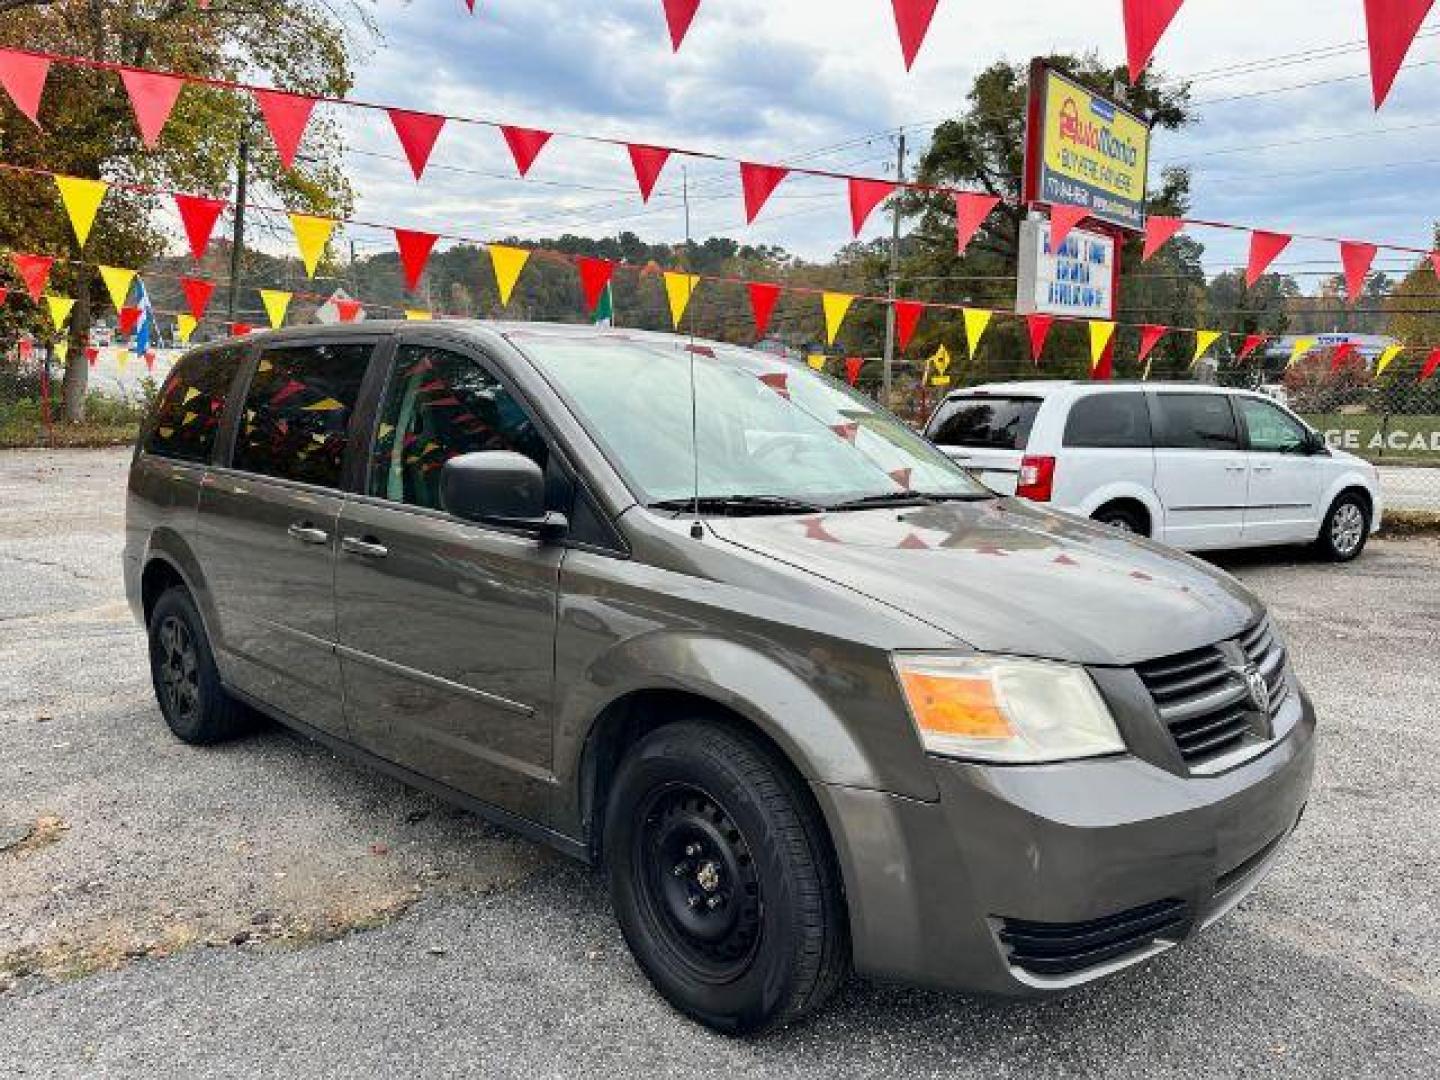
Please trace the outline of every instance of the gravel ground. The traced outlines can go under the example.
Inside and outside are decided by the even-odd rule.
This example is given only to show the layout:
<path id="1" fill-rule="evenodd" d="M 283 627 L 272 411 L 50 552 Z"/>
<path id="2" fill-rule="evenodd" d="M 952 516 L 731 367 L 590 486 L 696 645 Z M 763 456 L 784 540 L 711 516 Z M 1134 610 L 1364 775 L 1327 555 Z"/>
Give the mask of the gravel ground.
<path id="1" fill-rule="evenodd" d="M 756 1043 L 722 1040 L 680 1019 L 651 993 L 619 939 L 599 876 L 274 729 L 219 751 L 194 751 L 170 740 L 149 697 L 142 639 L 122 601 L 118 572 L 126 454 L 114 452 L 0 453 L 0 849 L 0 1058 L 19 1076 L 640 1076 L 723 1070 L 782 1076 L 1435 1076 L 1440 1048 L 1440 890 L 1434 809 L 1440 737 L 1433 722 L 1434 670 L 1425 659 L 1440 633 L 1440 545 L 1426 538 L 1379 542 L 1357 565 L 1338 569 L 1288 555 L 1250 554 L 1223 560 L 1270 603 L 1322 715 L 1324 745 L 1311 811 L 1272 877 L 1231 918 L 1152 964 L 1055 1002 L 1004 1005 L 852 981 L 834 1007 L 809 1024 Z"/>

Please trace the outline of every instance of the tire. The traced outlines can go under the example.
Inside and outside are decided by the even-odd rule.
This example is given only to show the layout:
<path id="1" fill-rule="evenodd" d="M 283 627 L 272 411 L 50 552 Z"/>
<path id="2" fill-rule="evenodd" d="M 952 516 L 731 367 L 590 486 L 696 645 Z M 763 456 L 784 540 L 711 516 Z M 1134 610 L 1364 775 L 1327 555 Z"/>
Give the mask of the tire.
<path id="1" fill-rule="evenodd" d="M 148 629 L 152 681 L 161 712 L 172 732 L 182 741 L 194 745 L 211 745 L 235 738 L 252 728 L 253 713 L 223 689 L 201 618 L 187 590 L 174 586 L 162 594 L 153 607 Z"/>
<path id="2" fill-rule="evenodd" d="M 1325 517 L 1316 545 L 1321 555 L 1328 560 L 1341 563 L 1353 561 L 1365 550 L 1370 533 L 1371 513 L 1366 499 L 1354 492 L 1344 492 L 1336 500 Z"/>
<path id="3" fill-rule="evenodd" d="M 1137 512 L 1126 507 L 1113 505 L 1099 509 L 1092 519 L 1097 523 L 1123 532 L 1145 537 L 1149 537 L 1149 529 L 1146 523 Z"/>
<path id="4" fill-rule="evenodd" d="M 798 1020 L 824 1005 L 849 972 L 850 946 L 842 889 L 824 828 L 801 782 L 767 747 L 720 724 L 688 719 L 653 731 L 634 746 L 618 770 L 607 809 L 604 838 L 613 903 L 621 929 L 635 958 L 659 993 L 675 1008 L 708 1027 L 730 1035 L 755 1035 Z"/>

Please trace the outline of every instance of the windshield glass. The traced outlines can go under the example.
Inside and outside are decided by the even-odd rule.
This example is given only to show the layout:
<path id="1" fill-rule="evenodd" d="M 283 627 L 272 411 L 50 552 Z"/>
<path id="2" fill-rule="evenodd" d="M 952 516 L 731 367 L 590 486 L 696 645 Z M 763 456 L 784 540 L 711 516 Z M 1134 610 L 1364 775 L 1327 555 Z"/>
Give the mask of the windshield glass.
<path id="1" fill-rule="evenodd" d="M 781 499 L 822 506 L 915 494 L 957 498 L 987 497 L 990 493 L 948 458 L 870 400 L 831 379 L 763 353 L 710 343 L 691 346 L 679 339 L 611 336 L 591 338 L 516 332 L 512 337 L 571 407 L 642 502 L 652 506 L 696 497 L 695 445 L 699 450 L 699 494 L 702 500 Z M 694 437 L 692 433 L 691 360 L 695 366 Z"/>

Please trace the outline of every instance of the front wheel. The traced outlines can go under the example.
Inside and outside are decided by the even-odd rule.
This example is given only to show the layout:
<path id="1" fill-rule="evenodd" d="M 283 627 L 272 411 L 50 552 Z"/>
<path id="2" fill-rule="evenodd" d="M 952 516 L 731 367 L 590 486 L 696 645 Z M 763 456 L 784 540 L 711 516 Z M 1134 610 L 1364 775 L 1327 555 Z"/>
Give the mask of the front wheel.
<path id="1" fill-rule="evenodd" d="M 843 981 L 849 965 L 849 940 L 841 888 L 823 827 L 800 781 L 771 751 L 741 733 L 708 721 L 684 721 L 660 728 L 642 739 L 625 759 L 617 775 L 606 815 L 605 838 L 612 897 L 621 929 L 639 965 L 669 1003 L 701 1023 L 728 1034 L 754 1034 L 793 1021 L 820 1007 Z"/>
<path id="2" fill-rule="evenodd" d="M 1369 537 L 1371 519 L 1368 504 L 1362 497 L 1352 491 L 1341 495 L 1332 506 L 1324 521 L 1317 543 L 1320 553 L 1326 558 L 1336 562 L 1348 562 L 1354 560 L 1363 552 Z"/>

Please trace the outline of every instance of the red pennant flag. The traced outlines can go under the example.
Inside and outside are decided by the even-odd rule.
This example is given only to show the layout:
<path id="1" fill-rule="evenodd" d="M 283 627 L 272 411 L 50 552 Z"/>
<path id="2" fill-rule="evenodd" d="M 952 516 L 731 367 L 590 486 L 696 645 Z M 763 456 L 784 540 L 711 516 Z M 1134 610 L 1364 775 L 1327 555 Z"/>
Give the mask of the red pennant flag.
<path id="1" fill-rule="evenodd" d="M 355 322 L 362 309 L 362 305 L 360 301 L 352 299 L 336 299 L 335 304 L 340 323 Z"/>
<path id="2" fill-rule="evenodd" d="M 1146 231 L 1142 262 L 1147 261 L 1177 234 L 1184 226 L 1184 221 L 1178 218 L 1159 216 L 1150 216 L 1146 222 Z"/>
<path id="3" fill-rule="evenodd" d="M 662 0 L 666 20 L 672 44 L 673 51 L 678 52 L 688 32 L 699 7 L 700 0 Z"/>
<path id="4" fill-rule="evenodd" d="M 437 235 L 424 232 L 397 229 L 393 229 L 403 270 L 407 291 L 414 292 L 416 289 L 434 245 L 438 239 Z"/>
<path id="5" fill-rule="evenodd" d="M 231 337 L 242 337 L 248 335 L 253 329 L 251 324 L 243 322 L 233 322 L 227 325 Z"/>
<path id="6" fill-rule="evenodd" d="M 173 109 L 184 83 L 184 79 L 171 74 L 122 68 L 120 75 L 130 100 L 144 144 L 149 149 L 155 149 L 162 130 Z"/>
<path id="7" fill-rule="evenodd" d="M 1099 381 L 1108 381 L 1113 379 L 1114 366 L 1115 338 L 1113 334 L 1101 355 L 1099 363 L 1095 365 L 1092 371 L 1092 380 Z"/>
<path id="8" fill-rule="evenodd" d="M 445 123 L 445 117 L 433 114 L 409 111 L 391 107 L 387 112 L 417 181 L 421 178 L 435 143 Z"/>
<path id="9" fill-rule="evenodd" d="M 1237 358 L 1238 361 L 1242 362 L 1249 358 L 1254 352 L 1269 340 L 1268 335 L 1258 334 L 1250 334 L 1246 338 Z"/>
<path id="10" fill-rule="evenodd" d="M 282 164 L 287 169 L 291 168 L 306 127 L 316 102 L 316 98 L 279 91 L 256 89 L 253 93 L 274 142 Z"/>
<path id="11" fill-rule="evenodd" d="M 1437 277 L 1440 277 L 1440 251 L 1430 253 L 1431 263 Z"/>
<path id="12" fill-rule="evenodd" d="M 177 193 L 173 196 L 194 260 L 199 261 L 203 258 L 218 218 L 227 204 L 221 200 Z"/>
<path id="13" fill-rule="evenodd" d="M 1130 76 L 1132 83 L 1137 81 L 1150 60 L 1154 51 L 1182 4 L 1184 0 L 1124 0 L 1123 9 Z"/>
<path id="14" fill-rule="evenodd" d="M 1040 363 L 1049 334 L 1055 320 L 1053 316 L 1045 314 L 1034 313 L 1026 316 L 1028 327 L 1032 359 L 1036 366 Z"/>
<path id="15" fill-rule="evenodd" d="M 958 252 L 963 254 L 976 233 L 989 215 L 1001 201 L 999 197 L 967 192 L 956 192 L 955 196 L 957 224 Z"/>
<path id="16" fill-rule="evenodd" d="M 1161 325 L 1148 324 L 1141 327 L 1141 337 L 1139 349 L 1137 356 L 1137 362 L 1143 365 L 1160 341 L 1169 331 L 1169 327 Z"/>
<path id="17" fill-rule="evenodd" d="M 54 257 L 19 253 L 11 253 L 11 259 L 18 273 L 22 279 L 33 302 L 39 303 L 42 294 L 45 290 L 54 261 Z"/>
<path id="18" fill-rule="evenodd" d="M 1252 235 L 1247 273 L 1246 277 L 1247 285 L 1253 287 L 1273 262 L 1291 243 L 1292 236 L 1259 230 L 1255 230 Z"/>
<path id="19" fill-rule="evenodd" d="M 525 177 L 541 151 L 552 137 L 552 133 L 547 131 L 509 126 L 501 126 L 501 132 L 511 152 L 521 178 Z"/>
<path id="20" fill-rule="evenodd" d="M 586 312 L 593 312 L 601 301 L 605 288 L 611 283 L 616 267 L 614 262 L 600 258 L 581 256 L 576 259 L 579 273 Z"/>
<path id="21" fill-rule="evenodd" d="M 1349 297 L 1352 303 L 1356 302 L 1360 296 L 1378 250 L 1375 245 L 1361 242 L 1343 241 L 1341 245 L 1341 254 L 1344 267 Z"/>
<path id="22" fill-rule="evenodd" d="M 1368 31 L 1374 101 L 1377 110 L 1384 104 L 1408 52 L 1420 27 L 1433 5 L 1434 0 L 1366 0 L 1365 5 Z"/>
<path id="23" fill-rule="evenodd" d="M 1440 348 L 1436 348 L 1429 356 L 1423 366 L 1419 377 L 1421 381 L 1425 381 L 1432 377 L 1440 366 Z"/>
<path id="24" fill-rule="evenodd" d="M 752 225 L 775 189 L 788 175 L 788 169 L 761 164 L 741 162 L 740 167 L 742 184 L 748 224 Z"/>
<path id="25" fill-rule="evenodd" d="M 628 149 L 643 202 L 648 203 L 659 177 L 671 154 L 671 149 L 640 144 L 628 144 Z"/>
<path id="26" fill-rule="evenodd" d="M 845 375 L 847 383 L 853 387 L 857 385 L 859 377 L 863 369 L 864 359 L 860 357 L 848 357 L 845 362 Z M 853 435 L 849 440 L 854 441 Z"/>
<path id="27" fill-rule="evenodd" d="M 215 287 L 213 282 L 207 280 L 188 277 L 182 277 L 180 280 L 190 314 L 198 321 L 203 319 Z"/>
<path id="28" fill-rule="evenodd" d="M 92 346 L 87 346 L 83 352 L 90 367 L 95 367 L 98 361 L 100 351 L 98 347 Z"/>
<path id="29" fill-rule="evenodd" d="M 774 284 L 758 282 L 748 282 L 747 286 L 756 328 L 757 340 L 764 337 L 772 316 L 774 309 L 782 291 L 781 287 Z"/>
<path id="30" fill-rule="evenodd" d="M 3 305 L 8 299 L 9 289 L 0 285 L 0 305 Z"/>
<path id="31" fill-rule="evenodd" d="M 1337 346 L 1332 357 L 1331 374 L 1338 373 L 1347 359 L 1357 353 L 1359 347 L 1356 343 L 1347 341 Z"/>
<path id="32" fill-rule="evenodd" d="M 1075 227 L 1091 215 L 1088 208 L 1067 204 L 1055 204 L 1050 207 L 1051 223 L 1051 251 L 1059 251 Z"/>
<path id="33" fill-rule="evenodd" d="M 855 237 L 859 236 L 865 223 L 875 208 L 896 190 L 897 185 L 891 182 L 857 178 L 850 178 L 848 182 L 853 231 Z"/>
<path id="34" fill-rule="evenodd" d="M 903 54 L 906 70 L 910 71 L 929 30 L 939 0 L 893 0 L 894 14 Z"/>
<path id="35" fill-rule="evenodd" d="M 143 310 L 137 306 L 125 306 L 120 309 L 118 316 L 118 333 L 122 336 L 130 336 L 138 326 Z"/>
<path id="36" fill-rule="evenodd" d="M 909 346 L 925 309 L 923 304 L 915 301 L 897 300 L 894 305 L 896 320 L 898 349 L 903 352 Z"/>
<path id="37" fill-rule="evenodd" d="M 0 49 L 0 84 L 8 93 L 18 110 L 28 118 L 37 128 L 41 127 L 38 117 L 41 99 L 51 63 L 49 59 L 6 49 Z"/>

